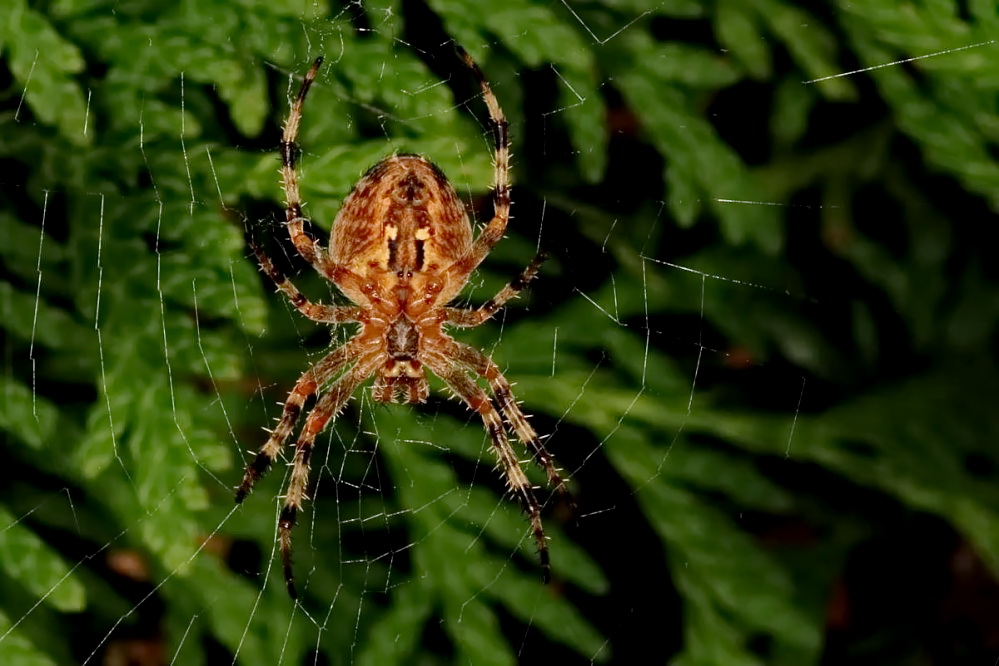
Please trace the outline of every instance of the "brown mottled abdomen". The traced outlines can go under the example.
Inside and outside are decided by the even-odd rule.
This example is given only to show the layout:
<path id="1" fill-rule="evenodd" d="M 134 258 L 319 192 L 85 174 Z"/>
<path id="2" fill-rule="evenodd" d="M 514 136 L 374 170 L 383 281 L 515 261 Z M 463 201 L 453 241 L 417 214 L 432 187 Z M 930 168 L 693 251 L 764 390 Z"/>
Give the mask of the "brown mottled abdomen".
<path id="1" fill-rule="evenodd" d="M 329 252 L 333 262 L 379 284 L 386 294 L 404 284 L 409 293 L 417 293 L 444 269 L 467 252 L 472 242 L 472 230 L 464 205 L 439 169 L 423 157 L 401 153 L 382 160 L 365 174 L 347 197 L 333 224 Z"/>

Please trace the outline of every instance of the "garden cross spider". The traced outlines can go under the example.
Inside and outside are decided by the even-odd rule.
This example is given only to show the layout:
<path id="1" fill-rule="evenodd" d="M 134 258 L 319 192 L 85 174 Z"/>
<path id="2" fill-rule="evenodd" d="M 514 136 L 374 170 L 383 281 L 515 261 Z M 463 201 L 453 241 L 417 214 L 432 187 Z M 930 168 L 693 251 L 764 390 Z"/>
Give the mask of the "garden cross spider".
<path id="1" fill-rule="evenodd" d="M 441 326 L 471 327 L 484 323 L 536 276 L 543 258 L 539 254 L 518 277 L 476 310 L 447 306 L 504 233 L 510 209 L 508 125 L 502 110 L 479 68 L 463 49 L 458 52 L 480 84 L 495 139 L 494 216 L 474 239 L 466 209 L 439 168 L 418 155 L 394 154 L 369 169 L 346 198 L 333 224 L 328 251 L 305 232 L 296 163 L 300 153 L 297 138 L 305 99 L 323 60 L 317 58 L 305 77 L 286 121 L 280 146 L 282 185 L 286 198 L 286 226 L 297 252 L 356 305 L 338 306 L 310 302 L 272 263 L 260 247 L 250 241 L 262 270 L 302 315 L 324 324 L 359 323 L 361 328 L 352 338 L 323 357 L 299 378 L 286 400 L 279 422 L 246 470 L 234 499 L 240 504 L 281 451 L 296 424 L 307 399 L 325 388 L 300 431 L 279 523 L 279 535 L 285 580 L 290 597 L 297 598 L 291 563 L 291 533 L 306 496 L 314 441 L 362 382 L 374 374 L 373 399 L 379 402 L 423 402 L 428 395 L 425 367 L 435 374 L 471 409 L 480 414 L 508 486 L 526 511 L 539 555 L 545 583 L 550 579 L 549 555 L 538 501 L 506 434 L 508 427 L 531 453 L 559 493 L 568 492 L 551 456 L 513 397 L 510 384 L 489 356 L 448 336 Z M 488 383 L 492 397 L 477 382 L 480 377 Z"/>

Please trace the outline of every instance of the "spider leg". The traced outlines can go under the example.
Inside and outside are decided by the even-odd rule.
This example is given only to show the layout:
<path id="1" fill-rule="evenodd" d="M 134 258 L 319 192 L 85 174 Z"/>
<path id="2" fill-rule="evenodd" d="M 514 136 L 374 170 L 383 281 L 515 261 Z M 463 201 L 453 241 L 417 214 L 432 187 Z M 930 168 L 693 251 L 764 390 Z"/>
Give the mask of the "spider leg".
<path id="1" fill-rule="evenodd" d="M 515 452 L 508 441 L 502 418 L 484 390 L 462 369 L 449 362 L 443 357 L 427 357 L 425 364 L 443 381 L 474 411 L 481 416 L 490 439 L 492 447 L 502 468 L 508 488 L 517 497 L 528 516 L 541 563 L 543 582 L 548 583 L 550 579 L 550 557 L 541 517 L 541 508 L 528 479 L 521 467 Z"/>
<path id="2" fill-rule="evenodd" d="M 285 275 L 277 268 L 259 245 L 251 239 L 250 246 L 256 256 L 261 269 L 287 298 L 296 309 L 308 318 L 319 322 L 332 324 L 350 322 L 361 322 L 366 320 L 361 308 L 354 306 L 334 306 L 310 302 Z"/>
<path id="3" fill-rule="evenodd" d="M 510 383 L 491 359 L 479 350 L 452 339 L 447 339 L 447 354 L 468 367 L 487 380 L 501 411 L 520 441 L 531 451 L 535 461 L 545 472 L 549 482 L 560 494 L 569 497 L 568 488 L 555 467 L 553 456 L 545 447 L 540 438 L 515 400 Z"/>
<path id="4" fill-rule="evenodd" d="M 298 253 L 312 265 L 317 272 L 338 285 L 347 285 L 355 290 L 366 291 L 368 286 L 363 278 L 342 265 L 334 263 L 320 243 L 305 231 L 304 224 L 307 219 L 303 216 L 297 166 L 301 151 L 297 139 L 305 100 L 324 58 L 318 57 L 305 76 L 284 126 L 280 145 L 282 186 L 286 200 L 286 224 L 289 235 Z M 384 296 L 375 288 L 369 296 L 374 300 L 380 300 Z M 307 316 L 311 316 L 308 312 L 302 311 Z"/>
<path id="5" fill-rule="evenodd" d="M 514 298 L 534 279 L 547 255 L 541 253 L 535 257 L 519 276 L 501 289 L 494 297 L 478 308 L 473 310 L 464 308 L 445 308 L 445 323 L 457 326 L 466 327 L 477 326 L 483 323 L 493 316 L 505 303 Z"/>
<path id="6" fill-rule="evenodd" d="M 310 395 L 314 394 L 324 383 L 343 369 L 345 365 L 357 356 L 359 345 L 356 338 L 333 350 L 303 374 L 296 383 L 285 402 L 281 418 L 268 439 L 260 449 L 252 462 L 247 465 L 242 481 L 235 494 L 235 503 L 241 503 L 251 491 L 257 481 L 265 474 L 279 454 L 301 414 L 304 404 Z"/>
<path id="7" fill-rule="evenodd" d="M 458 46 L 458 53 L 477 79 L 482 91 L 494 137 L 494 181 L 493 192 L 494 216 L 483 228 L 467 253 L 452 264 L 446 271 L 454 279 L 461 279 L 468 275 L 478 266 L 504 234 L 510 214 L 511 200 L 509 178 L 509 160 L 510 156 L 508 123 L 502 110 L 484 75 L 468 53 L 462 48 Z"/>
<path id="8" fill-rule="evenodd" d="M 284 126 L 282 140 L 280 144 L 282 186 L 286 196 L 286 223 L 291 239 L 299 253 L 323 276 L 329 276 L 329 267 L 325 252 L 315 239 L 305 232 L 297 170 L 297 164 L 301 151 L 297 138 L 306 96 L 317 75 L 323 60 L 320 56 L 315 61 L 305 76 Z"/>
<path id="9" fill-rule="evenodd" d="M 322 396 L 308 416 L 296 443 L 296 450 L 292 465 L 292 470 L 279 521 L 279 537 L 285 582 L 290 597 L 297 600 L 297 592 L 294 582 L 292 563 L 292 531 L 306 496 L 310 473 L 310 460 L 315 439 L 339 412 L 356 389 L 373 371 L 379 359 L 379 355 L 369 355 L 333 383 Z"/>

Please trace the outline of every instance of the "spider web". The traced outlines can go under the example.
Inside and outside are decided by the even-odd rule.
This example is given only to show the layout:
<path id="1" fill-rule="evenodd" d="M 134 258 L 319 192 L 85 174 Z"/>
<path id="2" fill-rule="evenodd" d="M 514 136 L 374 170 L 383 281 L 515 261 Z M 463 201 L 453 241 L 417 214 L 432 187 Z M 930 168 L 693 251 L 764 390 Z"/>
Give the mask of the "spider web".
<path id="1" fill-rule="evenodd" d="M 0 651 L 15 663 L 633 662 L 650 654 L 675 655 L 676 664 L 817 663 L 838 606 L 832 594 L 870 490 L 880 505 L 904 506 L 951 521 L 985 561 L 999 550 L 989 529 L 999 515 L 999 498 L 982 484 L 990 474 L 947 474 L 901 453 L 897 441 L 930 458 L 936 448 L 880 431 L 861 415 L 921 404 L 892 393 L 852 411 L 831 409 L 867 392 L 842 368 L 856 360 L 891 375 L 872 360 L 892 308 L 927 317 L 908 301 L 869 299 L 857 273 L 891 297 L 894 283 L 927 265 L 903 263 L 876 245 L 885 232 L 857 231 L 849 220 L 852 194 L 889 161 L 886 134 L 861 122 L 808 112 L 858 93 L 853 81 L 876 72 L 885 88 L 914 61 L 988 54 L 995 41 L 970 38 L 917 56 L 893 57 L 883 47 L 855 46 L 862 66 L 842 64 L 822 48 L 835 19 L 783 36 L 796 66 L 781 68 L 776 123 L 743 112 L 753 94 L 726 88 L 738 69 L 763 78 L 751 41 L 718 28 L 739 67 L 665 20 L 696 22 L 671 4 L 612 3 L 613 9 L 523 3 L 520 15 L 497 13 L 490 29 L 462 19 L 462 12 L 433 4 L 350 6 L 332 17 L 310 8 L 275 29 L 267 56 L 237 56 L 256 77 L 205 84 L 216 73 L 190 57 L 171 90 L 177 104 L 170 109 L 158 90 L 104 126 L 91 126 L 90 97 L 113 100 L 121 81 L 89 77 L 78 144 L 92 151 L 95 134 L 134 133 L 140 188 L 81 161 L 69 177 L 48 154 L 28 177 L 4 176 L 4 426 L 12 470 L 0 509 L 6 513 L 0 544 L 11 599 L 0 604 Z M 488 324 L 454 336 L 487 352 L 515 384 L 514 391 L 570 480 L 575 508 L 543 489 L 543 474 L 525 461 L 545 507 L 554 581 L 544 586 L 525 517 L 506 494 L 480 420 L 433 380 L 427 405 L 374 405 L 367 387 L 316 442 L 310 500 L 295 532 L 295 573 L 302 599 L 295 603 L 284 593 L 276 531 L 288 469 L 279 463 L 239 508 L 231 503 L 242 469 L 264 438 L 294 380 L 352 330 L 308 323 L 258 276 L 243 240 L 244 228 L 262 240 L 269 253 L 313 301 L 341 300 L 296 257 L 281 224 L 274 119 L 282 117 L 312 54 L 328 57 L 304 112 L 302 191 L 323 244 L 340 201 L 363 170 L 394 149 L 422 153 L 440 165 L 481 220 L 488 219 L 492 174 L 484 110 L 473 80 L 449 54 L 448 37 L 477 56 L 513 126 L 514 216 L 504 238 L 459 298 L 461 304 L 481 304 L 512 279 L 540 248 L 554 255 L 530 288 Z M 885 177 L 905 220 L 945 217 L 938 209 L 983 193 L 948 157 L 930 157 L 953 177 L 947 198 L 919 194 L 921 174 Z M 20 95 L 10 115 L 16 135 L 69 122 L 30 105 L 58 55 L 11 51 L 11 69 Z M 852 137 L 781 157 L 806 135 L 808 119 Z M 954 440 L 955 455 L 993 457 L 975 437 Z M 232 54 L 227 35 L 204 34 L 207 51 Z M 601 60 L 631 63 L 595 77 L 586 75 Z M 863 199 L 863 220 L 879 214 L 877 198 Z M 965 522 L 955 517 L 959 500 L 971 503 Z M 905 232 L 931 245 L 936 231 Z M 776 148 L 750 137 L 769 129 Z M 872 238 L 843 250 L 852 232 Z M 822 256 L 824 275 L 801 263 Z M 69 627 L 55 644 L 50 634 L 60 623 Z"/>

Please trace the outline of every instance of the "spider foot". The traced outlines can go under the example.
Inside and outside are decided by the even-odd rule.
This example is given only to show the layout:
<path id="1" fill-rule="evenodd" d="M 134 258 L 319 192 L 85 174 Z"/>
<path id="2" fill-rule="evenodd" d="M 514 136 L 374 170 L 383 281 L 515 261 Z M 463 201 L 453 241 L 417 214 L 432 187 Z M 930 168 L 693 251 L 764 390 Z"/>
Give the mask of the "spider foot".
<path id="1" fill-rule="evenodd" d="M 243 479 L 235 494 L 235 503 L 240 504 L 248 496 L 255 484 L 269 468 L 272 461 L 271 457 L 262 452 L 257 454 L 252 463 L 246 467 Z"/>
<path id="2" fill-rule="evenodd" d="M 549 557 L 547 549 L 540 553 L 542 573 L 542 580 L 543 584 L 548 585 L 551 581 L 551 571 Z"/>
<path id="3" fill-rule="evenodd" d="M 550 556 L 547 544 L 547 539 L 539 527 L 534 530 L 535 541 L 536 540 L 542 575 L 542 582 L 546 585 L 550 583 L 551 577 L 551 571 Z"/>
<path id="4" fill-rule="evenodd" d="M 292 551 L 292 530 L 296 523 L 297 517 L 297 508 L 292 505 L 284 505 L 279 521 L 279 538 L 281 550 L 283 574 L 288 594 L 292 599 L 297 600 L 297 589 L 294 581 Z"/>

